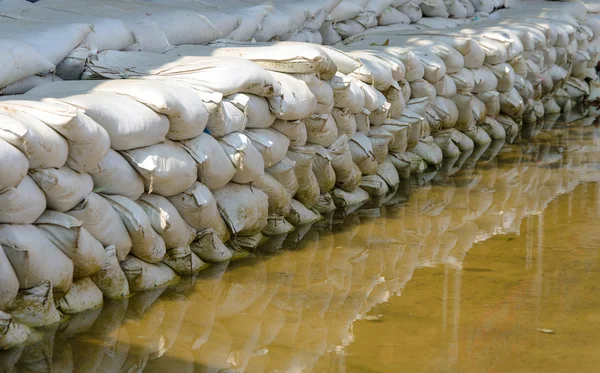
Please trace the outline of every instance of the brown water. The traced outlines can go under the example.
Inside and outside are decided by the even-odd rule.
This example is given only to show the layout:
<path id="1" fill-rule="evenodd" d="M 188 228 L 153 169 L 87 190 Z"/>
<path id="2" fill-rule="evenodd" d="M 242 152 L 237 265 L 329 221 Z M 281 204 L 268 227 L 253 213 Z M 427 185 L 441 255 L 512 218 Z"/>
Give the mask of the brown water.
<path id="1" fill-rule="evenodd" d="M 600 268 L 598 233 L 600 218 L 600 138 L 600 130 L 593 126 L 566 128 L 542 132 L 532 144 L 506 146 L 494 157 L 498 147 L 483 150 L 414 181 L 408 204 L 364 209 L 345 217 L 339 213 L 311 228 L 280 240 L 273 240 L 248 260 L 214 266 L 172 287 L 138 295 L 124 301 L 106 303 L 103 309 L 80 314 L 46 334 L 36 345 L 0 353 L 0 372 L 84 372 L 524 372 L 599 372 L 600 362 Z M 406 187 L 398 198 L 406 197 Z"/>

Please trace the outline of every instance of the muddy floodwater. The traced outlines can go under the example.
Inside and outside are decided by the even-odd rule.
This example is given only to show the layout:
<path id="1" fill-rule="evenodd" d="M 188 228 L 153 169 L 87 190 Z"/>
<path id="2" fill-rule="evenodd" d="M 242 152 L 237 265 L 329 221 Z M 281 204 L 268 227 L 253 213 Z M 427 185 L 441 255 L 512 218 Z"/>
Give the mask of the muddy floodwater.
<path id="1" fill-rule="evenodd" d="M 138 294 L 127 300 L 105 303 L 104 307 L 74 317 L 40 335 L 36 344 L 0 353 L 0 372 L 432 372 L 599 372 L 600 359 L 600 131 L 596 125 L 558 126 L 542 131 L 534 141 L 502 147 L 500 143 L 444 165 L 443 169 L 413 178 L 411 187 L 399 189 L 396 206 L 367 206 L 352 213 L 337 212 L 314 226 L 268 242 L 250 257 L 232 263 L 216 265 L 169 288 Z"/>

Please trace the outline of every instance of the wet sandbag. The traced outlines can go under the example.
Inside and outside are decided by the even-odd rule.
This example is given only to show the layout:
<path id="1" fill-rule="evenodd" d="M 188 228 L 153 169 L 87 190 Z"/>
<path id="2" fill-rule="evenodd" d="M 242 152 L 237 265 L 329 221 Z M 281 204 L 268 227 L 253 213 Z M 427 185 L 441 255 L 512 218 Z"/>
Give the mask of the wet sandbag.
<path id="1" fill-rule="evenodd" d="M 298 183 L 299 188 L 294 197 L 310 209 L 316 202 L 319 194 L 319 185 L 316 177 L 312 170 L 312 167 L 315 156 L 315 149 L 308 146 L 304 147 L 290 148 L 287 154 L 288 158 L 297 163 L 296 164 L 294 170 Z"/>
<path id="2" fill-rule="evenodd" d="M 362 174 L 362 170 L 354 163 L 348 139 L 346 135 L 342 135 L 330 146 L 328 150 L 331 157 L 331 163 L 336 175 L 336 186 L 346 191 L 352 191 L 359 187 Z"/>
<path id="3" fill-rule="evenodd" d="M 506 92 L 501 92 L 499 97 L 500 101 L 500 108 L 502 113 L 514 118 L 518 117 L 522 115 L 524 110 L 524 104 L 523 100 L 516 89 L 514 88 Z"/>
<path id="4" fill-rule="evenodd" d="M 88 277 L 101 269 L 106 260 L 106 254 L 103 245 L 84 228 L 82 222 L 71 216 L 66 214 L 50 210 L 46 210 L 34 223 L 37 229 L 72 261 L 74 267 L 73 278 L 81 278 Z"/>
<path id="5" fill-rule="evenodd" d="M 337 208 L 336 207 L 330 194 L 331 193 L 324 193 L 319 196 L 319 200 L 316 205 L 312 208 L 321 214 L 326 214 L 335 210 Z"/>
<path id="6" fill-rule="evenodd" d="M 87 198 L 71 210 L 65 213 L 75 218 L 83 223 L 83 227 L 105 246 L 114 245 L 118 256 L 119 260 L 123 260 L 131 250 L 132 242 L 126 228 L 117 211 L 113 208 L 109 202 L 96 193 L 90 193 Z"/>
<path id="7" fill-rule="evenodd" d="M 285 135 L 273 129 L 266 128 L 264 129 L 255 129 L 247 130 L 245 133 L 251 140 L 256 149 L 262 154 L 265 169 L 279 162 L 284 159 L 291 141 Z"/>
<path id="8" fill-rule="evenodd" d="M 270 215 L 267 220 L 267 224 L 261 233 L 265 236 L 271 237 L 276 236 L 284 236 L 291 232 L 295 231 L 295 227 L 282 216 L 274 215 Z"/>
<path id="9" fill-rule="evenodd" d="M 166 286 L 174 282 L 178 278 L 174 271 L 164 263 L 151 264 L 132 256 L 128 256 L 120 265 L 128 281 L 130 290 L 132 292 L 138 292 L 150 290 L 160 287 Z"/>
<path id="10" fill-rule="evenodd" d="M 300 226 L 313 223 L 321 218 L 321 216 L 313 211 L 309 209 L 297 200 L 293 199 L 291 203 L 291 208 L 289 213 L 286 217 L 286 220 L 290 223 L 295 226 Z"/>
<path id="11" fill-rule="evenodd" d="M 230 182 L 236 172 L 235 168 L 225 152 L 217 140 L 207 133 L 204 133 L 199 136 L 179 143 L 192 157 L 196 161 L 197 171 L 197 180 L 205 185 L 212 190 L 220 188 Z"/>
<path id="12" fill-rule="evenodd" d="M 485 120 L 481 127 L 489 134 L 491 139 L 495 141 L 496 140 L 504 140 L 506 137 L 506 133 L 503 126 L 495 119 L 489 116 Z"/>
<path id="13" fill-rule="evenodd" d="M 147 147 L 134 149 L 122 152 L 123 155 L 144 179 L 145 190 L 149 193 L 156 193 L 166 197 L 175 195 L 184 191 L 192 185 L 197 179 L 196 162 L 178 143 L 165 140 L 164 142 Z"/>
<path id="14" fill-rule="evenodd" d="M 221 215 L 234 235 L 251 236 L 261 231 L 267 225 L 268 207 L 268 196 L 259 189 L 251 186 L 230 183 L 224 187 L 214 191 L 214 195 Z"/>
<path id="15" fill-rule="evenodd" d="M 0 223 L 29 224 L 36 220 L 43 212 L 46 208 L 46 200 L 44 194 L 32 178 L 25 176 L 17 186 L 8 188 L 0 192 Z"/>
<path id="16" fill-rule="evenodd" d="M 429 165 L 433 166 L 440 165 L 443 160 L 442 150 L 435 144 L 432 137 L 426 137 L 428 138 L 421 139 L 417 145 L 410 151 L 417 155 L 422 159 Z"/>
<path id="17" fill-rule="evenodd" d="M 39 327 L 51 325 L 59 323 L 61 319 L 60 313 L 58 311 L 55 304 L 52 286 L 49 281 L 44 281 L 39 284 L 31 288 L 21 290 L 12 306 L 7 310 L 18 321 L 30 327 Z"/>
<path id="18" fill-rule="evenodd" d="M 367 136 L 361 133 L 357 132 L 354 137 L 354 138 L 349 141 L 349 148 L 352 156 L 352 160 L 361 171 L 363 175 L 371 175 L 376 173 L 378 167 L 374 152 L 373 151 L 372 144 Z"/>
<path id="19" fill-rule="evenodd" d="M 154 231 L 162 237 L 165 243 L 166 248 L 169 249 L 188 246 L 195 237 L 195 230 L 186 223 L 177 210 L 165 197 L 153 194 L 143 194 L 136 203 L 144 210 Z"/>
<path id="20" fill-rule="evenodd" d="M 285 216 L 289 211 L 292 197 L 282 185 L 272 176 L 267 173 L 265 173 L 257 180 L 250 184 L 253 187 L 255 187 L 263 191 L 268 196 L 268 210 L 269 214 L 281 215 Z"/>
<path id="21" fill-rule="evenodd" d="M 232 179 L 233 182 L 244 184 L 249 183 L 259 178 L 264 172 L 264 162 L 262 156 L 247 136 L 241 133 L 231 133 L 217 140 L 229 158 L 231 162 L 236 169 L 236 172 Z"/>
<path id="22" fill-rule="evenodd" d="M 144 210 L 137 204 L 126 197 L 114 195 L 106 195 L 104 196 L 119 214 L 124 224 L 131 239 L 132 245 L 130 253 L 131 254 L 149 263 L 157 263 L 164 257 L 166 249 L 164 240 L 153 230 L 148 217 Z"/>
<path id="23" fill-rule="evenodd" d="M 26 326 L 17 322 L 12 317 L 10 314 L 0 311 L 0 350 L 6 350 L 24 344 L 28 339 L 32 331 Z"/>
<path id="24" fill-rule="evenodd" d="M 265 172 L 274 177 L 287 191 L 291 196 L 295 195 L 299 187 L 297 178 L 294 169 L 295 171 L 296 162 L 286 157 L 280 162 L 273 166 L 266 169 Z"/>
<path id="25" fill-rule="evenodd" d="M 272 128 L 286 136 L 289 140 L 289 146 L 303 146 L 306 144 L 308 136 L 307 129 L 304 120 L 290 121 L 285 121 L 277 119 L 272 125 Z"/>
<path id="26" fill-rule="evenodd" d="M 128 281 L 119 264 L 116 250 L 114 245 L 111 245 L 105 248 L 106 255 L 106 259 L 100 270 L 91 276 L 91 279 L 102 292 L 105 298 L 110 299 L 118 299 L 127 297 L 130 294 Z"/>
<path id="27" fill-rule="evenodd" d="M 189 246 L 175 247 L 177 248 L 168 249 L 166 254 L 163 259 L 163 263 L 170 267 L 177 275 L 191 275 L 201 270 L 206 265 L 195 253 L 191 251 Z"/>
<path id="28" fill-rule="evenodd" d="M 133 200 L 137 200 L 144 191 L 144 179 L 126 159 L 116 151 L 109 149 L 104 157 L 97 166 L 89 170 L 89 173 L 92 178 L 94 186 L 94 192 L 98 193 L 122 195 Z"/>
<path id="29" fill-rule="evenodd" d="M 19 281 L 4 251 L 0 244 L 0 309 L 6 309 L 13 301 L 17 295 L 19 288 Z"/>
<path id="30" fill-rule="evenodd" d="M 214 230 L 209 228 L 198 231 L 196 237 L 190 246 L 190 249 L 202 260 L 209 263 L 217 263 L 227 261 L 232 258 L 231 250 L 225 246 Z"/>
<path id="31" fill-rule="evenodd" d="M 388 147 L 389 143 L 393 140 L 393 135 L 384 129 L 380 127 L 372 127 L 369 132 L 368 138 L 371 143 L 375 159 L 378 164 L 384 161 L 388 154 Z"/>
<path id="32" fill-rule="evenodd" d="M 215 198 L 209 189 L 201 183 L 197 182 L 184 192 L 174 196 L 167 198 L 176 209 L 188 225 L 197 231 L 206 228 L 213 228 L 225 243 L 229 238 L 230 233 L 225 222 L 221 216 Z"/>
<path id="33" fill-rule="evenodd" d="M 55 293 L 60 294 L 66 293 L 72 284 L 73 272 L 73 262 L 64 254 L 37 229 L 32 225 L 18 225 L 2 224 L 0 228 L 0 242 L 18 278 L 21 289 L 28 289 L 44 281 L 49 281 Z"/>
<path id="34" fill-rule="evenodd" d="M 68 292 L 58 301 L 57 305 L 61 312 L 68 314 L 74 314 L 99 307 L 101 307 L 103 303 L 103 293 L 90 278 L 85 278 L 74 282 Z"/>
<path id="35" fill-rule="evenodd" d="M 8 188 L 16 187 L 23 179 L 27 175 L 27 171 L 29 167 L 29 163 L 26 156 L 18 149 L 4 140 L 0 139 L 0 161 L 6 165 L 10 165 L 10 167 L 3 167 L 0 170 L 0 193 Z"/>
<path id="36" fill-rule="evenodd" d="M 62 167 L 58 169 L 52 168 L 31 170 L 30 175 L 44 193 L 46 197 L 46 203 L 48 208 L 56 211 L 63 212 L 67 211 L 73 208 L 89 195 L 92 191 L 93 187 L 93 181 L 90 175 L 74 171 L 67 167 Z"/>
<path id="37" fill-rule="evenodd" d="M 369 199 L 369 195 L 363 188 L 359 188 L 354 191 L 350 193 L 338 188 L 334 188 L 330 193 L 336 206 L 336 207 L 340 208 L 359 205 L 365 202 Z"/>
<path id="38" fill-rule="evenodd" d="M 320 192 L 321 194 L 326 193 L 330 190 L 335 186 L 336 178 L 335 171 L 332 165 L 332 158 L 329 152 L 324 148 L 320 146 L 314 146 L 315 152 L 315 157 L 313 161 L 312 168 L 314 174 L 317 179 L 319 186 Z"/>

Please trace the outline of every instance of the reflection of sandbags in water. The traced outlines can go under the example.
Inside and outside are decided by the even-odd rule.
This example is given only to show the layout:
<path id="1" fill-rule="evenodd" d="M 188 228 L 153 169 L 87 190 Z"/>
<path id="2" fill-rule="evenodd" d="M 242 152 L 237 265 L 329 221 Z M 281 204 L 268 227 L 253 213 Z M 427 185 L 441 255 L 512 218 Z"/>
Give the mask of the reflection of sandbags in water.
<path id="1" fill-rule="evenodd" d="M 13 347 L 7 350 L 2 349 L 0 352 L 0 371 L 5 372 L 13 372 L 13 369 L 20 358 L 24 348 L 24 346 L 16 346 L 18 347 Z"/>
<path id="2" fill-rule="evenodd" d="M 225 318 L 237 315 L 244 310 L 260 297 L 261 297 L 266 288 L 266 268 L 264 262 L 258 261 L 252 266 L 244 266 L 236 267 L 236 270 L 226 273 L 226 277 L 232 277 L 232 280 L 223 293 L 217 309 L 217 316 L 220 318 Z M 244 278 L 243 284 L 233 280 L 236 278 Z"/>
<path id="3" fill-rule="evenodd" d="M 25 347 L 22 354 L 21 358 L 17 364 L 17 371 L 30 372 L 52 372 L 52 366 L 53 350 L 55 342 L 56 329 L 47 329 L 38 340 L 34 343 Z"/>
<path id="4" fill-rule="evenodd" d="M 196 366 L 218 370 L 225 370 L 231 368 L 231 363 L 228 362 L 228 356 L 230 356 L 231 349 L 233 342 L 233 338 L 229 335 L 228 331 L 221 322 L 215 322 L 208 340 L 198 348 L 193 350 L 194 360 Z"/>

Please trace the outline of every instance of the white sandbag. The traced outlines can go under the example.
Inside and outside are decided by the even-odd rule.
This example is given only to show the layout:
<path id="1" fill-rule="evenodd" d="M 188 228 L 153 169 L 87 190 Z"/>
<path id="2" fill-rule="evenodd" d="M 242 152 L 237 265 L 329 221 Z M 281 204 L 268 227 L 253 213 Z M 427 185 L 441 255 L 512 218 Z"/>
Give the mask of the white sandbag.
<path id="1" fill-rule="evenodd" d="M 144 210 L 134 202 L 125 197 L 114 195 L 106 195 L 105 197 L 119 214 L 128 232 L 131 239 L 132 245 L 130 253 L 131 254 L 150 263 L 155 263 L 160 261 L 164 257 L 166 249 L 164 240 L 153 230 L 148 217 Z"/>
<path id="2" fill-rule="evenodd" d="M 168 285 L 176 280 L 177 276 L 173 270 L 165 264 L 161 263 L 155 264 L 151 264 L 132 256 L 129 256 L 123 261 L 119 263 L 128 281 L 130 290 L 132 292 L 138 292 L 150 290 Z"/>
<path id="3" fill-rule="evenodd" d="M 544 107 L 544 113 L 547 114 L 560 114 L 562 110 L 554 98 L 551 98 L 543 103 Z"/>
<path id="4" fill-rule="evenodd" d="M 268 100 L 263 97 L 249 94 L 237 93 L 226 98 L 234 103 L 244 103 L 244 112 L 247 118 L 246 128 L 265 128 L 270 127 L 276 118 L 274 113 L 270 109 Z"/>
<path id="5" fill-rule="evenodd" d="M 371 143 L 374 157 L 377 163 L 382 163 L 388 155 L 388 144 L 393 140 L 393 135 L 384 129 L 380 127 L 371 127 L 368 138 Z"/>
<path id="6" fill-rule="evenodd" d="M 0 349 L 5 350 L 11 349 L 18 352 L 18 357 L 21 354 L 19 349 L 14 349 L 12 348 L 24 344 L 29 338 L 32 332 L 28 327 L 14 320 L 10 314 L 0 311 Z M 12 369 L 9 365 L 8 369 Z"/>
<path id="7" fill-rule="evenodd" d="M 61 320 L 61 316 L 57 309 L 51 284 L 47 281 L 44 281 L 39 284 L 29 289 L 24 289 L 20 291 L 12 306 L 6 310 L 18 321 L 31 327 L 40 327 L 58 324 Z"/>
<path id="8" fill-rule="evenodd" d="M 360 67 L 361 63 L 358 59 L 347 54 L 345 52 L 330 46 L 319 46 L 334 62 L 337 68 L 337 72 L 347 75 L 353 72 Z"/>
<path id="9" fill-rule="evenodd" d="M 144 191 L 144 183 L 143 179 L 129 163 L 116 151 L 110 149 L 98 165 L 89 171 L 89 173 L 93 181 L 94 192 L 108 194 L 115 194 L 124 196 L 135 201 Z"/>
<path id="10" fill-rule="evenodd" d="M 576 101 L 580 101 L 586 96 L 590 94 L 590 89 L 588 84 L 584 81 L 580 79 L 573 77 L 569 77 L 565 83 L 564 88 L 567 93 L 571 98 L 571 99 Z"/>
<path id="11" fill-rule="evenodd" d="M 284 135 L 289 139 L 289 146 L 304 146 L 307 141 L 307 129 L 304 120 L 290 121 L 285 121 L 277 119 L 272 125 L 271 128 L 275 129 Z"/>
<path id="12" fill-rule="evenodd" d="M 287 191 L 291 196 L 295 195 L 299 187 L 297 178 L 294 170 L 295 168 L 296 162 L 286 157 L 282 161 L 271 167 L 265 169 L 265 172 L 274 177 Z"/>
<path id="13" fill-rule="evenodd" d="M 46 203 L 48 208 L 61 212 L 67 211 L 73 208 L 89 195 L 92 191 L 93 187 L 93 180 L 89 174 L 76 172 L 67 167 L 62 167 L 58 169 L 52 168 L 31 170 L 30 175 L 44 193 L 46 198 Z"/>
<path id="14" fill-rule="evenodd" d="M 436 90 L 435 86 L 424 79 L 420 79 L 410 83 L 411 87 L 411 99 L 424 97 L 428 98 L 431 104 L 435 100 L 436 94 Z"/>
<path id="15" fill-rule="evenodd" d="M 519 133 L 519 125 L 509 116 L 504 114 L 500 114 L 496 119 L 502 126 L 504 128 L 507 142 L 511 143 L 515 140 Z"/>
<path id="16" fill-rule="evenodd" d="M 315 148 L 308 146 L 304 147 L 290 148 L 288 151 L 287 157 L 296 163 L 294 170 L 298 183 L 298 190 L 293 197 L 302 203 L 308 208 L 310 208 L 317 202 L 319 193 L 319 184 L 312 170 L 314 158 L 315 158 Z"/>
<path id="17" fill-rule="evenodd" d="M 46 199 L 42 191 L 31 177 L 25 176 L 17 186 L 7 188 L 0 192 L 0 223 L 29 224 L 36 220 L 43 212 L 46 208 Z"/>
<path id="18" fill-rule="evenodd" d="M 101 243 L 92 236 L 83 226 L 82 222 L 69 215 L 49 210 L 46 210 L 34 223 L 37 229 L 72 261 L 74 267 L 73 278 L 80 278 L 89 277 L 101 269 L 106 260 L 106 254 L 104 248 Z"/>
<path id="19" fill-rule="evenodd" d="M 434 85 L 436 91 L 436 95 L 448 98 L 456 94 L 457 88 L 455 81 L 448 75 L 447 75 L 436 83 Z"/>
<path id="20" fill-rule="evenodd" d="M 324 148 L 320 146 L 314 146 L 315 152 L 315 157 L 312 166 L 312 170 L 318 182 L 319 186 L 320 194 L 326 193 L 334 187 L 336 182 L 336 178 L 335 171 L 332 165 L 332 158 L 328 151 Z"/>
<path id="21" fill-rule="evenodd" d="M 268 207 L 268 198 L 266 194 L 259 189 L 246 185 L 242 185 L 234 183 L 229 183 L 228 185 L 215 191 L 214 193 L 221 215 L 234 235 L 251 236 L 261 231 L 267 225 Z"/>
<path id="22" fill-rule="evenodd" d="M 365 202 L 369 199 L 369 195 L 363 188 L 359 188 L 352 192 L 347 192 L 343 190 L 338 188 L 334 188 L 330 193 L 337 208 L 354 206 L 359 205 Z"/>
<path id="23" fill-rule="evenodd" d="M 293 226 L 302 226 L 307 225 L 319 220 L 321 217 L 319 214 L 309 209 L 297 200 L 293 199 L 292 200 L 290 213 L 286 216 L 286 220 L 290 222 Z"/>
<path id="24" fill-rule="evenodd" d="M 6 108 L 0 109 L 0 138 L 14 146 L 27 156 L 30 168 L 42 168 L 59 167 L 63 166 L 66 162 L 68 154 L 68 145 L 66 140 L 43 122 L 33 116 L 21 111 L 17 111 Z"/>
<path id="25" fill-rule="evenodd" d="M 154 231 L 162 237 L 165 243 L 166 248 L 170 249 L 187 246 L 191 243 L 195 236 L 195 230 L 186 223 L 177 210 L 166 198 L 155 194 L 143 194 L 137 202 L 137 203 L 145 212 Z"/>
<path id="26" fill-rule="evenodd" d="M 513 88 L 509 91 L 500 93 L 500 104 L 501 112 L 514 118 L 522 115 L 524 108 L 524 104 L 523 100 L 516 89 Z"/>
<path id="27" fill-rule="evenodd" d="M 228 183 L 232 179 L 236 172 L 236 170 L 218 141 L 208 134 L 204 133 L 193 139 L 183 141 L 180 144 L 191 156 L 195 160 L 197 169 L 197 180 L 201 182 L 211 190 L 220 188 Z"/>
<path id="28" fill-rule="evenodd" d="M 360 113 L 365 105 L 365 94 L 355 80 L 338 72 L 335 76 L 329 83 L 333 91 L 334 97 L 334 107 L 343 108 L 348 108 L 352 114 Z"/>
<path id="29" fill-rule="evenodd" d="M 252 143 L 249 137 L 241 133 L 232 133 L 218 139 L 219 143 L 236 169 L 236 173 L 231 180 L 237 183 L 249 183 L 259 178 L 264 172 L 264 162 L 261 154 Z"/>
<path id="30" fill-rule="evenodd" d="M 400 11 L 393 7 L 387 7 L 378 17 L 378 24 L 381 26 L 396 24 L 410 24 L 411 22 L 410 18 L 406 15 Z"/>
<path id="31" fill-rule="evenodd" d="M 349 148 L 352 156 L 352 160 L 364 175 L 372 175 L 376 173 L 378 166 L 372 146 L 371 142 L 367 136 L 361 133 L 357 132 L 353 138 L 349 142 Z"/>
<path id="32" fill-rule="evenodd" d="M 514 87 L 515 79 L 515 74 L 510 64 L 506 63 L 501 64 L 493 65 L 486 66 L 496 77 L 498 82 L 497 85 L 496 90 L 500 92 L 505 92 L 510 90 Z"/>
<path id="33" fill-rule="evenodd" d="M 476 69 L 472 69 L 463 68 L 459 72 L 450 74 L 447 75 L 454 81 L 457 92 L 472 92 L 475 88 L 475 80 L 473 70 Z"/>
<path id="34" fill-rule="evenodd" d="M 176 274 L 184 276 L 185 275 L 191 275 L 201 270 L 206 265 L 195 253 L 191 251 L 189 246 L 183 246 L 168 250 L 162 262 L 172 269 Z"/>
<path id="35" fill-rule="evenodd" d="M 360 133 L 368 134 L 370 127 L 369 111 L 365 108 L 362 113 L 355 114 L 355 118 L 357 126 L 357 132 L 362 132 Z"/>
<path id="36" fill-rule="evenodd" d="M 381 108 L 385 105 L 385 96 L 378 90 L 373 86 L 369 84 L 363 82 L 354 78 L 350 78 L 360 87 L 364 94 L 364 108 L 368 110 L 369 112 L 373 112 Z"/>
<path id="37" fill-rule="evenodd" d="M 439 57 L 431 52 L 420 50 L 415 52 L 419 58 L 420 58 L 424 68 L 424 78 L 431 83 L 437 83 L 440 79 L 446 75 L 446 67 L 444 61 Z M 454 69 L 451 71 L 455 71 Z"/>
<path id="38" fill-rule="evenodd" d="M 238 101 L 245 96 L 230 96 L 219 103 L 214 111 L 211 112 L 208 119 L 206 130 L 211 136 L 218 138 L 233 132 L 240 132 L 244 130 L 248 122 L 248 118 L 245 113 L 247 101 L 246 100 Z"/>
<path id="39" fill-rule="evenodd" d="M 454 127 L 458 119 L 459 114 L 458 109 L 456 105 L 452 99 L 444 97 L 439 96 L 435 98 L 435 99 L 431 107 L 439 117 L 441 122 L 441 127 L 445 129 Z"/>
<path id="40" fill-rule="evenodd" d="M 374 86 L 378 90 L 383 91 L 392 86 L 399 88 L 398 84 L 394 79 L 390 65 L 383 60 L 372 54 L 358 51 L 350 51 L 348 54 L 359 59 L 362 64 L 359 68 L 349 75 Z"/>
<path id="41" fill-rule="evenodd" d="M 226 247 L 213 229 L 204 229 L 199 231 L 196 237 L 190 246 L 190 248 L 202 261 L 210 263 L 216 263 L 228 261 L 232 258 L 232 251 Z"/>
<path id="42" fill-rule="evenodd" d="M 408 124 L 392 119 L 388 119 L 385 123 L 380 126 L 380 129 L 384 130 L 393 135 L 392 140 L 388 143 L 388 148 L 390 152 L 395 152 L 402 153 L 407 150 L 408 142 L 408 135 L 411 128 Z"/>
<path id="43" fill-rule="evenodd" d="M 485 105 L 486 109 L 486 115 L 495 118 L 500 114 L 500 95 L 498 91 L 492 91 L 489 91 L 476 94 L 475 97 L 479 100 Z"/>
<path id="44" fill-rule="evenodd" d="M 422 11 L 424 16 L 429 17 L 435 17 L 448 18 L 449 14 L 444 1 L 440 0 L 424 0 L 420 5 Z"/>
<path id="45" fill-rule="evenodd" d="M 250 185 L 263 191 L 268 196 L 268 212 L 271 216 L 272 214 L 285 216 L 289 213 L 290 205 L 292 197 L 282 185 L 274 177 L 267 173 L 265 173 L 257 180 L 250 184 Z"/>
<path id="46" fill-rule="evenodd" d="M 208 228 L 213 228 L 224 242 L 228 239 L 230 234 L 225 223 L 221 217 L 218 210 L 216 201 L 211 192 L 207 187 L 200 183 L 196 182 L 189 189 L 182 193 L 167 198 L 175 207 L 181 216 L 193 229 L 198 230 Z"/>
<path id="47" fill-rule="evenodd" d="M 476 93 L 486 92 L 492 90 L 496 90 L 498 85 L 498 79 L 496 75 L 490 68 L 485 66 L 477 69 L 472 69 L 473 76 L 475 85 L 471 92 Z M 500 64 L 501 66 L 505 66 L 505 64 Z"/>
<path id="48" fill-rule="evenodd" d="M 332 114 L 323 114 L 317 115 L 315 114 L 304 120 L 307 131 L 307 141 L 310 143 L 320 145 L 326 147 L 330 146 L 338 137 L 338 127 Z"/>
<path id="49" fill-rule="evenodd" d="M 326 82 L 322 80 L 315 74 L 296 74 L 295 77 L 305 82 L 308 87 L 317 100 L 317 106 L 313 113 L 322 114 L 329 113 L 333 107 L 334 103 L 333 90 L 330 85 Z"/>
<path id="50" fill-rule="evenodd" d="M 296 120 L 305 118 L 312 114 L 317 108 L 317 99 L 305 82 L 291 75 L 274 72 L 270 72 L 273 76 L 281 85 L 282 96 L 277 96 L 269 99 L 272 108 L 284 107 L 285 109 L 280 111 L 276 109 L 275 114 L 278 119 L 289 120 Z M 281 102 L 285 102 L 284 106 Z"/>
<path id="51" fill-rule="evenodd" d="M 459 112 L 459 115 L 455 126 L 457 130 L 463 131 L 470 130 L 476 125 L 476 121 L 473 116 L 473 95 L 471 94 L 459 93 L 452 98 L 456 105 Z"/>
<path id="52" fill-rule="evenodd" d="M 524 99 L 522 100 L 528 100 L 533 98 L 534 93 L 534 89 L 532 83 L 528 80 L 524 79 L 522 76 L 516 75 L 515 78 L 515 85 L 514 87 L 522 98 Z"/>
<path id="53" fill-rule="evenodd" d="M 355 35 L 359 34 L 365 31 L 365 27 L 358 22 L 354 20 L 349 19 L 335 24 L 333 26 L 335 31 L 344 39 L 348 38 Z"/>
<path id="54" fill-rule="evenodd" d="M 502 140 L 506 139 L 506 133 L 504 129 L 500 123 L 493 118 L 488 116 L 485 121 L 481 126 L 490 136 L 491 139 L 495 141 L 498 140 Z"/>
<path id="55" fill-rule="evenodd" d="M 51 73 L 50 73 L 39 76 L 40 75 L 32 75 L 19 80 L 5 87 L 0 89 L 0 93 L 4 95 L 14 95 L 23 94 L 39 86 L 57 81 L 63 81 L 60 77 Z"/>
<path id="56" fill-rule="evenodd" d="M 72 284 L 73 272 L 73 263 L 33 225 L 2 224 L 0 228 L 0 242 L 19 280 L 20 289 L 28 289 L 44 281 L 49 281 L 55 293 L 60 294 L 66 293 Z"/>
<path id="57" fill-rule="evenodd" d="M 491 0 L 471 0 L 470 2 L 472 3 L 476 11 L 479 12 L 490 13 L 494 11 L 494 2 Z"/>
<path id="58" fill-rule="evenodd" d="M 474 10 L 474 6 L 470 12 L 466 7 L 466 3 L 472 6 L 471 1 L 465 1 L 455 0 L 446 5 L 448 13 L 451 18 L 457 19 L 461 19 L 469 17 L 473 14 Z"/>
<path id="59" fill-rule="evenodd" d="M 401 12 L 407 15 L 412 23 L 418 22 L 423 16 L 421 8 L 416 4 L 415 5 L 412 1 L 403 5 L 398 8 Z"/>
<path id="60" fill-rule="evenodd" d="M 262 129 L 255 129 L 247 130 L 245 133 L 251 140 L 256 149 L 261 153 L 265 169 L 279 162 L 285 158 L 291 140 L 283 134 L 273 129 L 267 128 Z"/>
<path id="61" fill-rule="evenodd" d="M 26 156 L 18 149 L 0 138 L 0 162 L 5 165 L 10 165 L 10 167 L 2 167 L 0 170 L 0 193 L 8 188 L 16 187 L 23 179 L 27 175 L 27 171 L 29 167 L 29 163 Z"/>
<path id="62" fill-rule="evenodd" d="M 113 208 L 109 202 L 96 193 L 90 193 L 87 198 L 72 209 L 65 213 L 75 218 L 83 223 L 83 227 L 105 246 L 115 245 L 115 249 L 119 260 L 123 260 L 130 250 L 132 245 L 131 239 L 123 222 L 120 217 L 118 212 Z"/>
<path id="63" fill-rule="evenodd" d="M 178 143 L 165 140 L 164 142 L 146 147 L 134 149 L 122 152 L 122 154 L 144 179 L 145 190 L 149 193 L 156 193 L 163 196 L 172 196 L 181 193 L 191 186 L 197 180 L 196 162 Z"/>
<path id="64" fill-rule="evenodd" d="M 518 56 L 508 61 L 507 63 L 510 64 L 514 71 L 516 75 L 521 75 L 519 76 L 526 77 L 527 75 L 528 68 L 527 66 L 526 59 L 522 56 Z"/>
<path id="65" fill-rule="evenodd" d="M 57 306 L 64 314 L 75 314 L 102 306 L 103 302 L 103 293 L 90 278 L 86 278 L 78 281 L 75 281 L 67 293 L 58 302 Z"/>
<path id="66" fill-rule="evenodd" d="M 105 248 L 106 255 L 106 259 L 101 269 L 90 277 L 91 279 L 102 292 L 104 297 L 108 299 L 118 299 L 126 297 L 130 294 L 128 281 L 119 264 L 114 244 Z"/>
<path id="67" fill-rule="evenodd" d="M 476 125 L 479 125 L 483 123 L 487 114 L 487 109 L 484 103 L 475 96 L 473 96 L 472 99 L 473 107 L 472 111 L 474 122 L 475 120 Z"/>
<path id="68" fill-rule="evenodd" d="M 362 173 L 358 166 L 354 163 L 352 154 L 350 150 L 348 138 L 344 135 L 341 135 L 329 148 L 329 153 L 332 158 L 331 162 L 336 176 L 336 185 L 337 187 L 350 192 L 359 187 L 362 175 Z M 367 145 L 371 145 L 369 141 Z"/>
<path id="69" fill-rule="evenodd" d="M 0 244 L 0 309 L 6 309 L 13 302 L 17 295 L 19 288 L 19 281 L 5 253 Z"/>
<path id="70" fill-rule="evenodd" d="M 409 132 L 408 143 L 408 149 L 416 145 L 416 143 L 421 136 L 423 131 L 423 121 L 425 121 L 424 117 L 408 109 L 406 109 L 398 120 L 401 122 L 408 124 L 411 128 Z"/>
<path id="71" fill-rule="evenodd" d="M 389 109 L 387 110 L 387 114 L 389 118 L 393 118 L 395 119 L 400 117 L 406 106 L 405 96 L 402 89 L 398 89 L 394 87 L 389 87 L 383 94 L 387 102 L 389 102 Z M 409 84 L 405 81 L 406 85 Z"/>
<path id="72" fill-rule="evenodd" d="M 427 110 L 430 106 L 430 102 L 428 98 L 424 97 L 420 97 L 422 98 L 413 98 L 406 103 L 406 110 L 419 115 L 424 115 Z M 405 114 L 404 112 L 403 115 Z"/>
<path id="73" fill-rule="evenodd" d="M 350 113 L 348 109 L 332 108 L 331 114 L 336 124 L 338 136 L 344 134 L 349 137 L 353 137 L 353 136 L 357 129 L 357 127 L 355 115 Z"/>
<path id="74" fill-rule="evenodd" d="M 27 43 L 22 41 L 9 38 L 2 38 L 0 41 L 0 49 L 4 51 L 0 65 L 3 68 L 0 71 L 0 87 L 5 87 L 26 77 L 50 71 L 55 67 L 53 63 L 46 58 Z"/>

